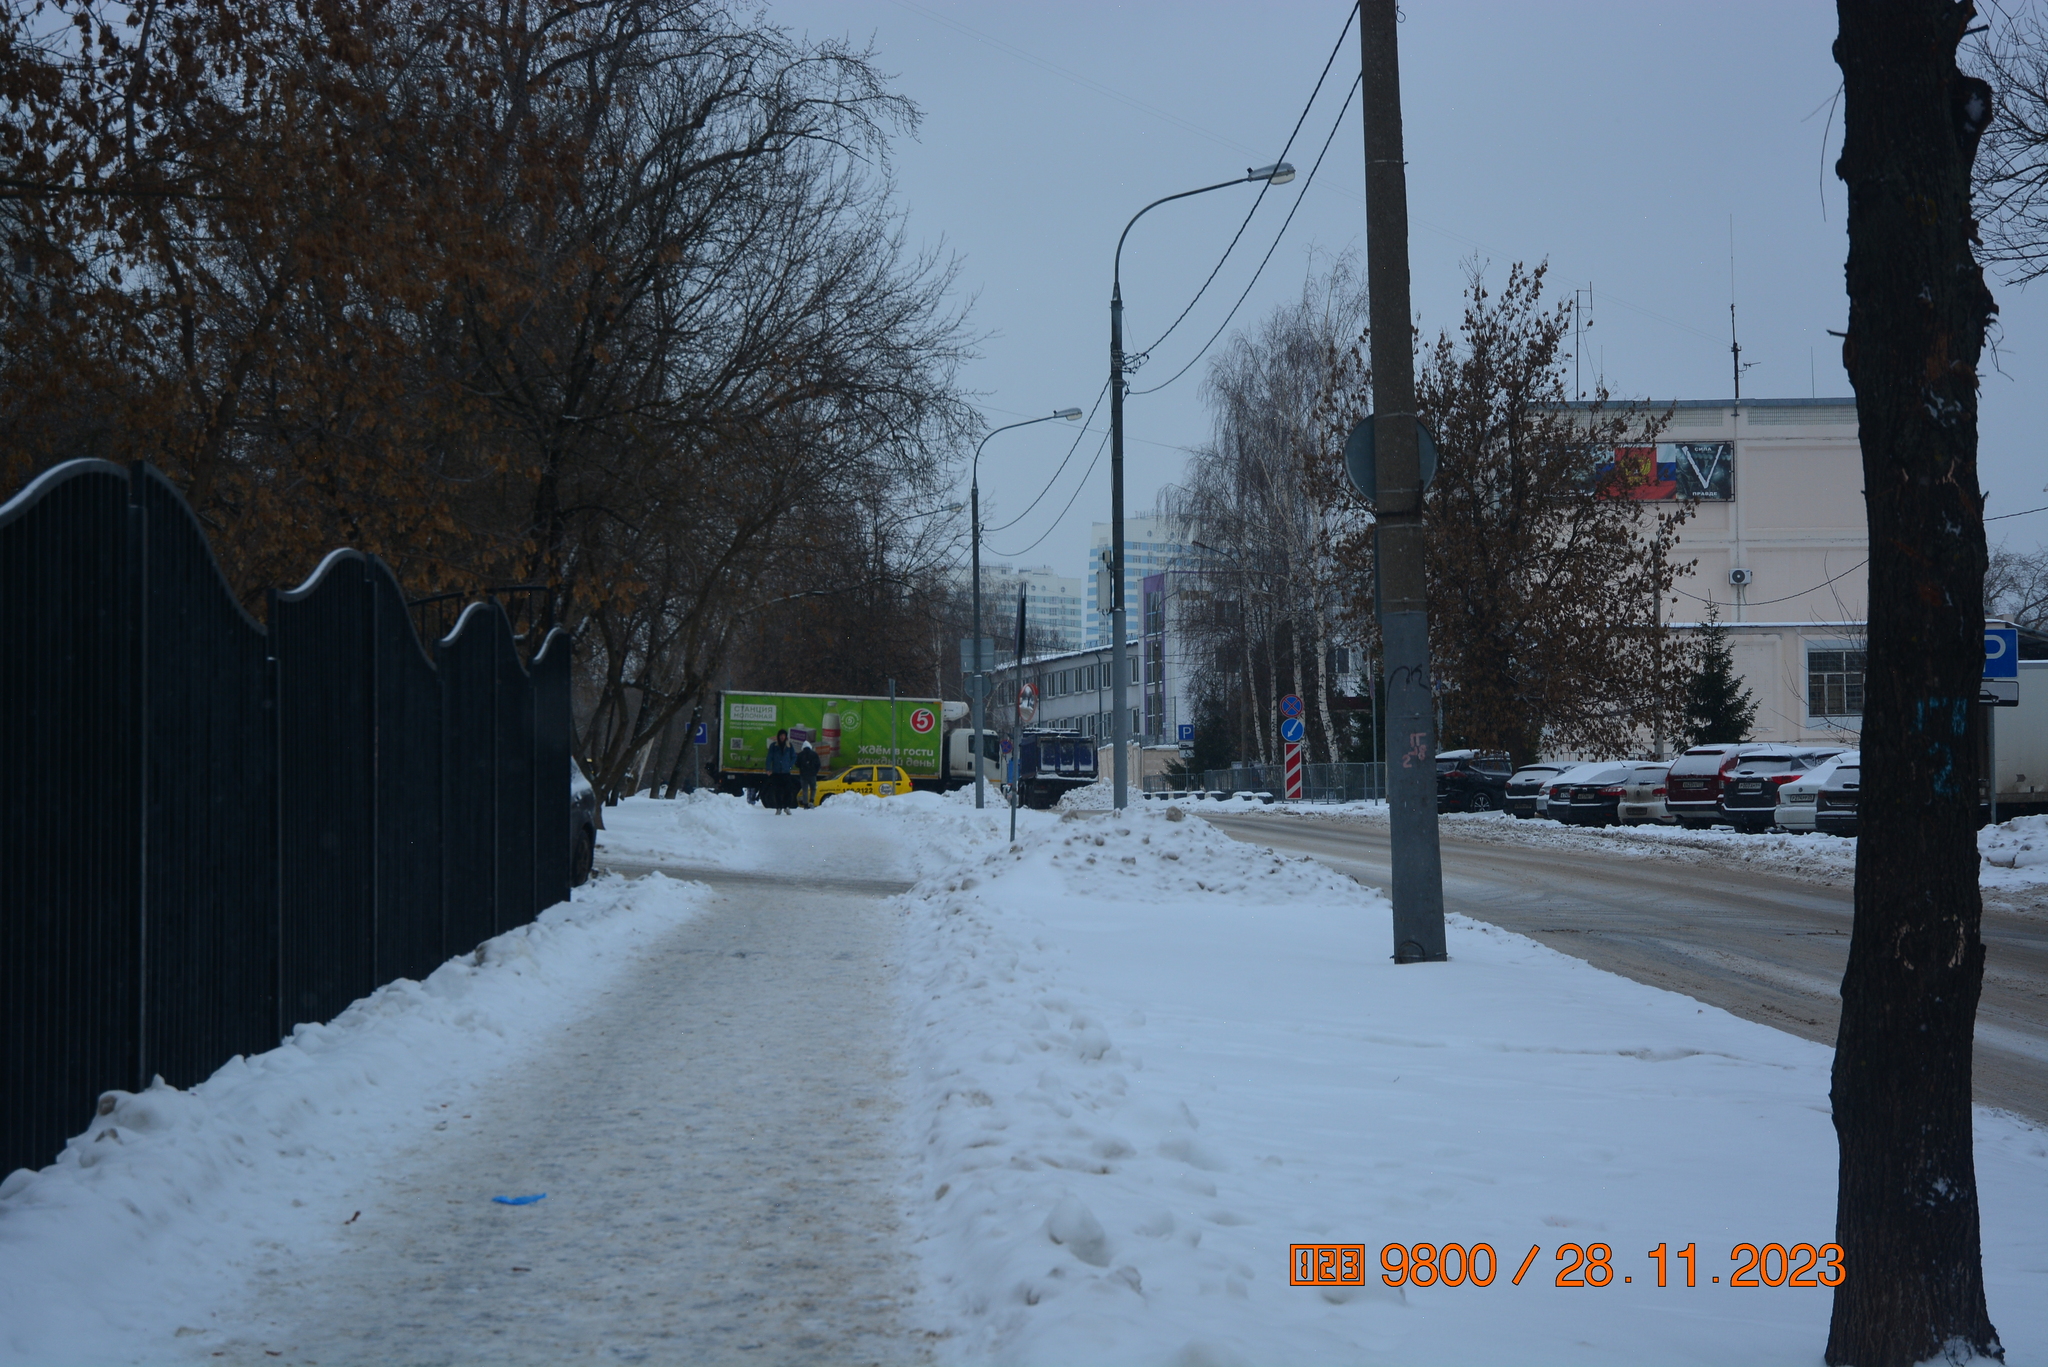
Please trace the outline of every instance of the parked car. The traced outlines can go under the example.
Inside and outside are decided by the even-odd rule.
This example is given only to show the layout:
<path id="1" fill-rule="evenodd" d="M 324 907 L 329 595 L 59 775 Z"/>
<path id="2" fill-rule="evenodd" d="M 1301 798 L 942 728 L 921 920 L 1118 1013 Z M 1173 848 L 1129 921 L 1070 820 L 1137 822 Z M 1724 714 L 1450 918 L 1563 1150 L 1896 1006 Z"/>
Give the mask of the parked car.
<path id="1" fill-rule="evenodd" d="M 1667 777 L 1670 767 L 1669 761 L 1647 761 L 1632 764 L 1627 778 L 1623 781 L 1617 816 L 1621 824 L 1627 826 L 1646 824 L 1674 824 L 1676 820 L 1667 806 Z"/>
<path id="2" fill-rule="evenodd" d="M 1562 823 L 1568 821 L 1569 786 L 1576 778 L 1592 774 L 1612 765 L 1614 761 L 1577 762 L 1566 766 L 1546 783 L 1538 812 L 1542 815 Z"/>
<path id="3" fill-rule="evenodd" d="M 1827 759 L 1779 787 L 1775 823 L 1779 829 L 1792 833 L 1813 833 L 1816 828 L 1815 819 L 1819 792 L 1841 766 L 1859 764 L 1860 751 L 1850 750 Z"/>
<path id="4" fill-rule="evenodd" d="M 1703 829 L 1725 819 L 1719 805 L 1723 783 L 1739 764 L 1744 751 L 1765 747 L 1727 743 L 1714 743 L 1691 747 L 1673 761 L 1667 776 L 1666 806 L 1681 826 L 1691 829 Z"/>
<path id="5" fill-rule="evenodd" d="M 1614 825 L 1623 782 L 1630 773 L 1630 766 L 1627 762 L 1608 761 L 1580 766 L 1562 776 L 1550 790 L 1549 815 L 1565 824 L 1597 826 Z"/>
<path id="6" fill-rule="evenodd" d="M 816 791 L 816 801 L 821 804 L 829 797 L 842 792 L 855 792 L 882 797 L 906 795 L 913 791 L 909 773 L 900 767 L 884 764 L 855 766 L 834 777 L 819 781 Z"/>
<path id="7" fill-rule="evenodd" d="M 1464 749 L 1441 752 L 1436 757 L 1437 810 L 1478 812 L 1501 810 L 1505 804 L 1507 783 L 1514 770 L 1510 757 L 1504 752 Z"/>
<path id="8" fill-rule="evenodd" d="M 572 886 L 580 886 L 590 878 L 593 868 L 598 803 L 595 791 L 573 759 L 570 763 L 571 858 L 570 881 Z"/>
<path id="9" fill-rule="evenodd" d="M 1545 814 L 1548 785 L 1571 766 L 1561 763 L 1543 763 L 1524 766 L 1510 776 L 1505 786 L 1503 808 L 1517 818 L 1526 819 Z"/>
<path id="10" fill-rule="evenodd" d="M 1860 783 L 1860 756 L 1853 760 L 1844 760 L 1816 794 L 1815 829 L 1821 832 L 1844 836 L 1855 836 L 1858 830 Z"/>
<path id="11" fill-rule="evenodd" d="M 1720 801 L 1722 814 L 1735 829 L 1753 833 L 1768 830 L 1774 823 L 1781 787 L 1809 771 L 1812 766 L 1841 753 L 1840 747 L 1746 746 L 1734 770 L 1723 780 Z"/>

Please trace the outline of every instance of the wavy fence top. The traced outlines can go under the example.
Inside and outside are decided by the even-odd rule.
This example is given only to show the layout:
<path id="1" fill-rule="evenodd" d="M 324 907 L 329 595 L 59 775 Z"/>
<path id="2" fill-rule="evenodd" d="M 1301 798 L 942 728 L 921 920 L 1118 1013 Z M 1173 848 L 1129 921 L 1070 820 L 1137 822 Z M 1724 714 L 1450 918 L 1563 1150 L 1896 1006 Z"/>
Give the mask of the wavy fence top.
<path id="1" fill-rule="evenodd" d="M 160 472 L 82 459 L 46 471 L 0 507 L 0 786 L 24 799 L 0 832 L 0 1170 L 50 1161 L 107 1089 L 196 1083 L 233 1055 L 264 1051 L 299 1022 L 325 1020 L 386 980 L 418 976 L 569 897 L 569 638 L 553 631 L 529 660 L 498 603 L 474 602 L 429 652 L 390 568 L 357 550 L 330 553 L 302 584 L 268 594 L 267 623 L 249 616 L 229 588 L 196 515 Z"/>

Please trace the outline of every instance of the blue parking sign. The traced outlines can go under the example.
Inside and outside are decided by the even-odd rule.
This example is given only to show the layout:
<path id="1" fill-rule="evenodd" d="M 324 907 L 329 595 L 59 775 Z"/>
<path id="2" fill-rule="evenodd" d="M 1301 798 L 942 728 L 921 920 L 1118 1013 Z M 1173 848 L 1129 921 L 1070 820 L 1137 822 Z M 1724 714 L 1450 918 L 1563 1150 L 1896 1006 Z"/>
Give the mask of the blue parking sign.
<path id="1" fill-rule="evenodd" d="M 1194 724 L 1181 723 L 1177 725 L 1177 741 L 1187 743 L 1194 741 Z"/>
<path id="2" fill-rule="evenodd" d="M 1985 656 L 1982 679 L 2018 679 L 2018 629 L 2014 627 L 1985 627 L 1984 632 Z"/>

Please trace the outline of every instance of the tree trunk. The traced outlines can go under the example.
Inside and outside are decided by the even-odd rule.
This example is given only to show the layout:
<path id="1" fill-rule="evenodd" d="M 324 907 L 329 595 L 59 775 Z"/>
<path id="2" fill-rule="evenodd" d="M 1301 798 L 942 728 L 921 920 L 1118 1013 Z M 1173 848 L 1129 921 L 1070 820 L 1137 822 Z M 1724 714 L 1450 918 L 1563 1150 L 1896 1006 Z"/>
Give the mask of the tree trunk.
<path id="1" fill-rule="evenodd" d="M 1837 1236 L 1847 1277 L 1835 1294 L 1826 1361 L 1863 1367 L 1898 1367 L 1937 1358 L 2003 1357 L 1984 1299 L 1972 1141 L 1972 1032 L 1984 965 L 1974 816 L 1980 778 L 1977 743 L 1985 537 L 1976 467 L 1977 364 L 1993 303 L 1971 251 L 1970 173 L 1978 135 L 1990 117 L 1990 89 L 1957 71 L 1955 54 L 1973 7 L 1944 0 L 1840 0 L 1835 56 L 1844 74 L 1845 136 L 1838 172 L 1849 188 L 1848 327 L 1843 359 L 1857 396 L 1869 530 L 1869 645 L 1854 921 L 1831 1094 L 1840 1148 Z"/>
<path id="2" fill-rule="evenodd" d="M 1319 601 L 1314 617 L 1316 629 L 1314 644 L 1316 664 L 1315 675 L 1316 714 L 1320 720 L 1325 753 L 1324 762 L 1335 763 L 1341 760 L 1336 732 L 1330 707 L 1331 683 L 1328 670 L 1331 647 L 1327 630 L 1327 618 L 1321 610 Z"/>

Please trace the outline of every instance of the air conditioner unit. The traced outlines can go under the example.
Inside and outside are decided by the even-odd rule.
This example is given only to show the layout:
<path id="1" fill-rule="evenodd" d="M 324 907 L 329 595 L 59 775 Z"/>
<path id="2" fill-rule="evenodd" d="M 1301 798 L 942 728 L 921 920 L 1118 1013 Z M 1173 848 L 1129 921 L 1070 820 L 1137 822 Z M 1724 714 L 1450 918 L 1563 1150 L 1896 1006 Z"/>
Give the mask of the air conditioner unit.
<path id="1" fill-rule="evenodd" d="M 1753 580 L 1753 572 L 1747 568 L 1732 568 L 1729 573 L 1729 581 L 1731 585 L 1740 586 L 1748 586 Z"/>

